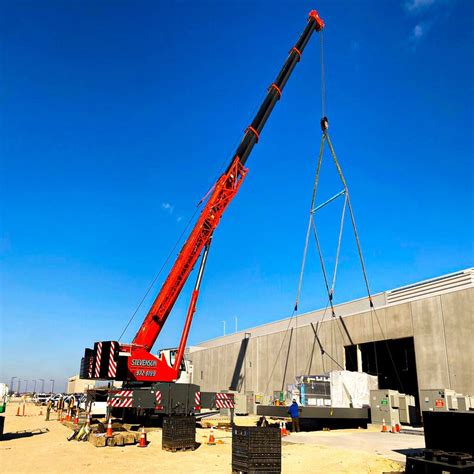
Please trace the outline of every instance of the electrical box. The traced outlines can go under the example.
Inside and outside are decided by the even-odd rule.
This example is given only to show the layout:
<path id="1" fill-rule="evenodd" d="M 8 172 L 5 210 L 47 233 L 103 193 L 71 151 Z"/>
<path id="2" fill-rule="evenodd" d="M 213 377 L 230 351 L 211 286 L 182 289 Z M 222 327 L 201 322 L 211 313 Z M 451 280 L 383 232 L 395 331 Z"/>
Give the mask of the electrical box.
<path id="1" fill-rule="evenodd" d="M 400 395 L 398 391 L 392 390 L 379 390 L 370 390 L 371 412 L 371 420 L 373 424 L 383 424 L 384 421 L 389 428 L 394 425 L 400 424 L 399 408 L 400 400 Z"/>
<path id="2" fill-rule="evenodd" d="M 458 410 L 458 404 L 456 396 L 454 390 L 446 389 L 431 389 L 427 390 L 420 390 L 420 405 L 421 411 L 451 411 Z"/>
<path id="3" fill-rule="evenodd" d="M 240 393 L 234 392 L 235 415 L 246 415 L 255 413 L 255 397 L 254 392 L 250 392 Z"/>
<path id="4" fill-rule="evenodd" d="M 416 419 L 415 397 L 411 395 L 403 394 L 399 394 L 399 415 L 401 423 L 409 425 L 414 423 Z"/>

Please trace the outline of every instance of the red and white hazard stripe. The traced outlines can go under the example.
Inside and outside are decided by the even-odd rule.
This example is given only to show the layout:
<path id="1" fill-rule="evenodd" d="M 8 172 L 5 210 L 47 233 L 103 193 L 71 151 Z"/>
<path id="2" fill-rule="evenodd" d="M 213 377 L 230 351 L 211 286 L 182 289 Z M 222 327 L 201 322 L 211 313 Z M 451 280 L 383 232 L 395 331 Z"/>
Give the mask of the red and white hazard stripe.
<path id="1" fill-rule="evenodd" d="M 196 392 L 195 394 L 194 405 L 194 409 L 199 411 L 201 408 L 201 394 L 200 392 Z"/>
<path id="2" fill-rule="evenodd" d="M 133 402 L 133 390 L 119 390 L 121 391 L 111 393 L 109 396 L 108 403 L 109 406 L 119 408 L 128 408 L 132 406 Z"/>
<path id="3" fill-rule="evenodd" d="M 116 375 L 117 365 L 114 359 L 115 353 L 115 347 L 116 343 L 112 340 L 110 347 L 109 363 L 108 370 L 108 376 L 111 377 L 115 377 Z"/>
<path id="4" fill-rule="evenodd" d="M 88 377 L 91 378 L 92 378 L 94 365 L 93 362 L 93 357 L 90 357 L 88 363 Z"/>
<path id="5" fill-rule="evenodd" d="M 132 397 L 133 395 L 133 390 L 122 390 L 117 392 L 116 392 L 114 396 L 125 397 Z"/>
<path id="6" fill-rule="evenodd" d="M 156 391 L 155 396 L 156 403 L 155 408 L 155 410 L 163 410 L 163 406 L 161 405 L 162 401 L 162 395 L 161 391 Z"/>
<path id="7" fill-rule="evenodd" d="M 133 398 L 117 398 L 119 397 L 115 398 L 109 399 L 108 404 L 109 406 L 117 408 L 128 408 L 132 406 L 133 402 Z"/>
<path id="8" fill-rule="evenodd" d="M 233 396 L 232 394 L 222 393 L 216 393 L 215 400 L 215 404 L 217 408 L 234 408 L 234 403 Z"/>
<path id="9" fill-rule="evenodd" d="M 99 377 L 100 373 L 100 369 L 102 350 L 102 342 L 98 342 L 97 349 L 96 359 L 95 370 L 95 377 Z"/>

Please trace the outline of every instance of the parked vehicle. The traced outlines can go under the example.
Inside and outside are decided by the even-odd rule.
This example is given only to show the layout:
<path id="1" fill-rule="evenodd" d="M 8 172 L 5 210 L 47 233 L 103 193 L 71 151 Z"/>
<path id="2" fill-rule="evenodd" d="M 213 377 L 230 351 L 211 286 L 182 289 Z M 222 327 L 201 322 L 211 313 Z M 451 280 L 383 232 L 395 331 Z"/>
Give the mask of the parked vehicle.
<path id="1" fill-rule="evenodd" d="M 33 399 L 34 403 L 37 405 L 45 406 L 50 398 L 50 395 L 45 393 L 39 393 L 35 395 Z"/>
<path id="2" fill-rule="evenodd" d="M 79 405 L 80 409 L 85 411 L 89 411 L 92 416 L 106 416 L 107 412 L 107 408 L 108 390 L 90 390 L 80 398 Z"/>

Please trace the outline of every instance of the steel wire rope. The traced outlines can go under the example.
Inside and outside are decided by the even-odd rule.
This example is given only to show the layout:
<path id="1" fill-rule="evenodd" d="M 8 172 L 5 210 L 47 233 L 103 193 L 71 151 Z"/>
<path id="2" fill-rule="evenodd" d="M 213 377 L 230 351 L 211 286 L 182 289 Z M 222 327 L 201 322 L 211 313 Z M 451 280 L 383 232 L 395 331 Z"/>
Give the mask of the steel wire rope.
<path id="1" fill-rule="evenodd" d="M 322 117 L 326 117 L 326 80 L 325 76 L 324 55 L 324 33 L 322 29 L 320 32 L 320 54 L 321 76 L 321 105 Z"/>
<path id="2" fill-rule="evenodd" d="M 228 162 L 232 152 L 230 152 L 225 154 L 225 156 L 218 168 L 211 185 L 207 188 L 208 190 L 198 202 L 195 210 L 167 257 L 148 287 L 146 291 L 122 332 L 118 340 L 119 342 L 140 309 L 157 280 L 168 263 L 172 255 L 176 249 L 190 225 L 194 219 L 199 208 L 212 191 L 218 179 L 224 171 L 225 167 Z M 246 115 L 251 117 L 256 111 L 259 105 L 254 105 Z M 242 138 L 235 140 L 232 150 L 235 150 L 242 139 Z M 261 92 L 260 99 L 265 95 Z"/>
<path id="3" fill-rule="evenodd" d="M 181 233 L 165 260 L 158 272 L 153 279 L 139 303 L 137 307 L 130 318 L 117 341 L 120 341 L 123 336 L 144 302 L 148 296 L 151 290 L 154 286 L 157 280 L 168 263 L 183 237 L 189 227 L 191 223 L 194 219 L 199 208 L 200 207 L 196 207 L 195 211 L 187 223 L 184 229 Z"/>
<path id="4" fill-rule="evenodd" d="M 311 230 L 311 214 L 315 201 L 317 189 L 317 182 L 319 178 L 319 172 L 321 165 L 325 137 L 322 136 L 318 158 L 318 162 L 314 185 L 313 186 L 312 196 L 308 223 L 303 254 L 297 291 L 294 308 L 291 316 L 289 319 L 287 327 L 285 331 L 284 337 L 277 353 L 272 369 L 268 378 L 264 393 L 266 393 L 278 362 L 284 343 L 294 317 L 297 312 L 298 308 L 299 299 L 301 292 L 303 277 L 309 243 L 309 237 Z"/>
<path id="5" fill-rule="evenodd" d="M 347 202 L 350 216 L 358 253 L 364 280 L 371 310 L 374 314 L 386 347 L 390 359 L 394 369 L 395 374 L 402 390 L 404 390 L 402 382 L 391 351 L 377 313 L 373 303 L 372 296 L 368 280 L 367 273 L 357 230 L 351 202 L 346 182 L 330 139 L 326 131 L 324 132 L 334 162 L 338 171 L 341 180 L 346 190 L 347 196 Z M 375 354 L 376 370 L 378 375 L 378 363 L 376 351 Z M 376 350 L 375 345 L 374 348 Z"/>

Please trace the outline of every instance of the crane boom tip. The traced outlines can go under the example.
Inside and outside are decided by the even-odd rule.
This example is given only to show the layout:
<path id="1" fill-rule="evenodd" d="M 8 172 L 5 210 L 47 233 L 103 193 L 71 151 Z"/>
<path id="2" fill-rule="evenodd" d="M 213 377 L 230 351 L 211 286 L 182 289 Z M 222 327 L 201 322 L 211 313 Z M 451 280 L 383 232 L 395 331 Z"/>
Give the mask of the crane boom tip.
<path id="1" fill-rule="evenodd" d="M 320 17 L 317 11 L 316 10 L 312 10 L 309 14 L 309 18 L 307 19 L 313 19 L 315 20 L 316 30 L 318 31 L 322 30 L 325 26 L 325 24 L 323 20 Z"/>

